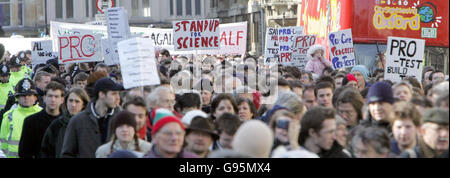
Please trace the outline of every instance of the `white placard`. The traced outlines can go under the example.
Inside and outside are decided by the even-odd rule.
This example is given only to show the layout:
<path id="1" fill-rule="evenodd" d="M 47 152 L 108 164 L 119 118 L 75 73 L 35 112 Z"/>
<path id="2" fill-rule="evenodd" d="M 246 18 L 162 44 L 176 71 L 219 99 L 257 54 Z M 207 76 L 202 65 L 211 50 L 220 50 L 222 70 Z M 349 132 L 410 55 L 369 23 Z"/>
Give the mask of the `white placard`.
<path id="1" fill-rule="evenodd" d="M 32 66 L 34 66 L 40 64 L 45 64 L 47 60 L 56 58 L 58 55 L 57 53 L 53 52 L 52 41 L 50 40 L 45 40 L 41 41 L 35 41 L 31 42 L 31 47 L 32 62 Z"/>
<path id="2" fill-rule="evenodd" d="M 280 51 L 278 37 L 278 32 L 277 28 L 267 28 L 266 31 L 265 50 L 264 59 L 265 57 L 264 64 L 266 65 L 268 65 L 279 62 L 278 61 L 279 55 L 279 49 Z"/>
<path id="3" fill-rule="evenodd" d="M 121 68 L 121 72 L 125 89 L 144 86 L 149 85 L 159 85 L 160 81 L 157 68 L 156 63 L 154 48 L 152 40 L 145 38 L 133 38 L 131 39 L 122 41 L 118 43 L 118 49 L 120 61 Z"/>
<path id="4" fill-rule="evenodd" d="M 310 46 L 314 45 L 316 40 L 316 36 L 314 35 L 302 35 L 295 37 L 294 48 L 293 47 L 292 58 L 292 65 L 298 67 L 300 70 L 304 70 L 308 61 L 307 52 Z"/>
<path id="5" fill-rule="evenodd" d="M 102 61 L 102 49 L 101 36 L 100 34 L 84 33 L 85 34 L 67 35 L 59 36 L 58 39 L 59 63 L 72 63 L 93 62 Z"/>
<path id="6" fill-rule="evenodd" d="M 247 43 L 247 22 L 239 22 L 241 23 L 237 23 L 221 24 L 219 25 L 220 29 L 220 39 L 219 37 L 220 45 L 220 50 L 205 50 L 197 52 L 200 54 L 233 55 L 243 55 L 246 53 Z"/>
<path id="7" fill-rule="evenodd" d="M 130 35 L 130 29 L 128 21 L 128 16 L 125 9 L 122 7 L 117 7 L 113 8 L 108 8 L 106 11 L 106 15 L 108 34 L 108 39 L 110 40 L 106 41 L 109 43 L 108 48 L 110 48 L 110 54 L 104 54 L 104 56 L 108 55 L 107 59 L 105 56 L 105 63 L 107 65 L 112 65 L 119 64 L 119 59 L 117 51 L 117 43 L 122 40 L 128 39 Z"/>
<path id="8" fill-rule="evenodd" d="M 404 77 L 412 76 L 416 78 L 421 83 L 422 76 L 423 64 L 425 45 L 425 40 L 408 38 L 394 37 L 388 37 L 387 49 L 386 54 L 386 65 L 384 77 L 386 80 L 390 80 L 393 82 L 401 82 Z"/>
<path id="9" fill-rule="evenodd" d="M 200 50 L 216 49 L 220 49 L 219 35 L 220 31 L 219 24 L 219 19 L 205 19 L 201 20 L 191 20 L 175 21 L 173 22 L 174 38 L 174 50 L 177 51 Z"/>
<path id="10" fill-rule="evenodd" d="M 293 65 L 292 60 L 292 53 L 294 48 L 295 38 L 296 37 L 302 34 L 303 28 L 299 26 L 294 26 L 296 27 L 288 27 L 278 28 L 278 33 L 279 49 L 279 64 L 286 65 Z"/>
<path id="11" fill-rule="evenodd" d="M 328 37 L 328 42 L 330 51 L 330 58 L 332 63 L 333 69 L 349 68 L 355 66 L 355 59 L 353 42 L 351 29 L 347 29 L 341 31 L 330 33 Z"/>

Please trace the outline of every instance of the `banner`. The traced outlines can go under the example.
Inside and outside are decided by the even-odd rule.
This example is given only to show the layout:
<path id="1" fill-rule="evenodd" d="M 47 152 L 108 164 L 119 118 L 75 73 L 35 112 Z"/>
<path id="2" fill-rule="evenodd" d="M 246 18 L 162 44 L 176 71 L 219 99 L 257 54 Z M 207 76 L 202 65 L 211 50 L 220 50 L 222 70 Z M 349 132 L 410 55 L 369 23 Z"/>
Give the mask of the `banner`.
<path id="1" fill-rule="evenodd" d="M 82 24 L 68 23 L 59 22 L 51 21 L 50 24 L 50 36 L 53 41 L 54 51 L 58 52 L 58 36 L 66 35 L 79 34 L 87 34 L 85 33 L 100 34 L 102 38 L 108 38 L 107 26 L 91 25 Z M 148 28 L 140 27 L 130 27 L 130 29 L 131 35 L 146 36 L 148 36 L 150 32 L 149 33 Z"/>
<path id="2" fill-rule="evenodd" d="M 52 40 L 44 40 L 40 41 L 35 41 L 31 42 L 31 46 L 32 48 L 31 52 L 32 58 L 32 66 L 34 66 L 40 64 L 45 64 L 47 60 L 57 58 L 58 56 L 58 54 L 53 52 L 52 44 Z"/>
<path id="3" fill-rule="evenodd" d="M 5 49 L 5 51 L 9 51 L 10 54 L 16 54 L 20 52 L 20 51 L 31 50 L 32 50 L 32 45 L 30 44 L 34 41 L 36 41 L 47 40 L 43 38 L 0 38 L 0 43 L 4 45 Z"/>
<path id="4" fill-rule="evenodd" d="M 304 70 L 308 61 L 307 52 L 310 47 L 311 46 L 315 44 L 316 40 L 316 36 L 314 35 L 301 35 L 296 37 L 292 54 L 292 65 L 297 67 L 302 70 Z"/>
<path id="5" fill-rule="evenodd" d="M 417 39 L 406 38 L 396 37 L 388 37 L 387 49 L 386 54 L 386 65 L 385 72 L 384 76 L 385 80 L 390 80 L 393 82 L 401 82 L 404 77 L 411 76 L 415 77 L 420 83 L 422 79 L 423 62 L 424 56 L 425 44 L 425 40 Z"/>
<path id="6" fill-rule="evenodd" d="M 219 19 L 205 19 L 201 20 L 191 20 L 175 21 L 173 22 L 174 38 L 174 45 L 175 43 L 174 50 L 177 51 L 197 50 L 216 49 L 220 49 L 219 36 Z"/>
<path id="7" fill-rule="evenodd" d="M 354 46 L 353 45 L 352 33 L 351 29 L 347 29 L 341 31 L 330 33 L 328 36 L 328 42 L 330 51 L 330 58 L 332 63 L 333 69 L 348 68 L 353 67 L 355 64 Z"/>
<path id="8" fill-rule="evenodd" d="M 85 34 L 67 35 L 59 36 L 58 39 L 59 63 L 74 63 L 91 62 L 102 61 L 101 34 L 83 33 Z"/>
<path id="9" fill-rule="evenodd" d="M 155 53 L 153 43 L 150 39 L 144 38 L 132 38 L 134 39 L 125 40 L 118 43 L 118 49 L 120 61 L 121 69 L 121 73 L 123 78 L 123 82 L 125 89 L 144 86 L 149 85 L 159 85 L 160 81 L 156 64 Z"/>
<path id="10" fill-rule="evenodd" d="M 130 35 L 130 29 L 128 21 L 128 16 L 124 8 L 122 7 L 116 7 L 114 8 L 108 8 L 106 11 L 106 16 L 108 36 L 108 41 L 110 46 L 106 46 L 110 48 L 111 48 L 111 54 L 108 54 L 108 55 L 107 59 L 105 56 L 105 64 L 108 65 L 112 65 L 119 64 L 119 59 L 117 51 L 117 43 L 122 40 L 128 39 Z"/>

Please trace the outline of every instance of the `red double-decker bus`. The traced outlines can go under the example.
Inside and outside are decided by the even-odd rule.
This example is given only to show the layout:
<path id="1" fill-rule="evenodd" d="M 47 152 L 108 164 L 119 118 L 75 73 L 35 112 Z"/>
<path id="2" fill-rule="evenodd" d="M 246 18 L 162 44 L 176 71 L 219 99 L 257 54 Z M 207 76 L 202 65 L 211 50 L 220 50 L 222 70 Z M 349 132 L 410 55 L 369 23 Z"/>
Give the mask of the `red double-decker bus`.
<path id="1" fill-rule="evenodd" d="M 302 0 L 298 9 L 298 18 L 297 25 L 304 27 L 304 33 L 317 35 L 317 43 L 324 45 L 328 47 L 327 37 L 328 33 L 351 28 L 353 37 L 357 64 L 361 64 L 366 65 L 369 69 L 373 67 L 376 55 L 381 52 L 385 51 L 386 47 L 387 38 L 391 36 L 413 38 L 426 40 L 425 59 L 424 65 L 431 65 L 438 69 L 443 70 L 448 74 L 449 54 L 449 1 L 445 0 Z"/>

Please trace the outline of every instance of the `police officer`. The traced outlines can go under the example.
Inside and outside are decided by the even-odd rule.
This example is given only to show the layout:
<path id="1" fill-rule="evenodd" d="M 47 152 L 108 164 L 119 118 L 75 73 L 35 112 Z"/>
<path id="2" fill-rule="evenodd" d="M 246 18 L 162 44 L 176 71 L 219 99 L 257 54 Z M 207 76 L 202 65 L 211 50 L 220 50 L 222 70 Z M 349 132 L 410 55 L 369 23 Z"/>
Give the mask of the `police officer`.
<path id="1" fill-rule="evenodd" d="M 22 66 L 20 58 L 16 56 L 12 56 L 10 60 L 9 66 L 10 68 L 10 79 L 9 79 L 12 86 L 15 87 L 18 82 L 24 78 L 28 78 L 28 76 L 27 71 L 22 69 Z"/>
<path id="2" fill-rule="evenodd" d="M 10 77 L 10 70 L 8 66 L 6 65 L 1 64 L 0 67 L 0 110 L 4 108 L 7 102 L 8 96 L 9 96 L 13 95 L 14 91 L 14 88 L 9 81 Z M 1 120 L 0 122 L 1 124 Z"/>
<path id="3" fill-rule="evenodd" d="M 1 149 L 8 158 L 18 158 L 19 143 L 20 141 L 24 119 L 29 116 L 42 110 L 39 106 L 37 102 L 37 95 L 36 88 L 32 80 L 25 78 L 18 82 L 17 86 L 15 87 L 16 91 L 15 97 L 17 98 L 18 102 L 18 106 L 13 108 L 8 111 L 3 115 L 3 120 L 0 129 L 0 135 Z"/>
<path id="4" fill-rule="evenodd" d="M 32 70 L 28 65 L 29 62 L 31 62 L 31 58 L 28 57 L 31 56 L 31 51 L 29 51 L 29 53 L 25 51 L 20 51 L 22 52 L 19 52 L 18 58 L 19 58 L 21 65 L 21 72 L 22 70 L 24 74 L 27 75 L 27 78 L 30 78 L 32 71 Z"/>

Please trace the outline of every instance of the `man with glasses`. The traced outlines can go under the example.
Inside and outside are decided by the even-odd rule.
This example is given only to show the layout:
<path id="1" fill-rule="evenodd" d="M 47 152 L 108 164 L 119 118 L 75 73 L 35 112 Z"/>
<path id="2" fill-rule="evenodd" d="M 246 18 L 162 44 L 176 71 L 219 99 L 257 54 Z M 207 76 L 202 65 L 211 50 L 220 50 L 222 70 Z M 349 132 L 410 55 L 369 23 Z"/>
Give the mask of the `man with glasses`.
<path id="1" fill-rule="evenodd" d="M 156 122 L 152 130 L 152 140 L 153 145 L 151 149 L 144 157 L 149 158 L 198 158 L 194 153 L 187 152 L 182 149 L 184 141 L 185 129 L 183 125 L 179 119 L 173 116 L 165 116 Z"/>

